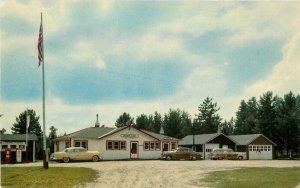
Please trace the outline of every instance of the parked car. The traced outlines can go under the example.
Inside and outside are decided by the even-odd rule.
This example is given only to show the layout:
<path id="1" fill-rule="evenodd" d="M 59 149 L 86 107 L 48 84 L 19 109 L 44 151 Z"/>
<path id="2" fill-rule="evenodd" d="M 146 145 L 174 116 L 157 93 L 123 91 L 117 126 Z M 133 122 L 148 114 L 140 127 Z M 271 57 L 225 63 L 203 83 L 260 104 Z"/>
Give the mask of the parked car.
<path id="1" fill-rule="evenodd" d="M 211 159 L 216 159 L 220 160 L 227 159 L 235 159 L 242 160 L 243 158 L 243 156 L 239 153 L 235 152 L 231 149 L 225 149 L 219 148 L 217 149 L 213 149 L 211 153 L 209 153 L 208 157 Z"/>
<path id="2" fill-rule="evenodd" d="M 82 147 L 72 147 L 64 149 L 62 152 L 55 152 L 50 155 L 50 160 L 61 161 L 67 163 L 71 161 L 83 161 L 87 160 L 88 161 L 90 160 L 94 162 L 99 161 L 101 158 L 100 152 L 96 151 L 89 151 L 86 149 Z"/>
<path id="3" fill-rule="evenodd" d="M 163 152 L 162 157 L 162 159 L 170 160 L 175 159 L 184 159 L 193 160 L 202 159 L 202 154 L 194 151 L 190 148 L 185 148 L 181 147 L 183 148 L 178 148 L 178 149 L 173 151 Z"/>

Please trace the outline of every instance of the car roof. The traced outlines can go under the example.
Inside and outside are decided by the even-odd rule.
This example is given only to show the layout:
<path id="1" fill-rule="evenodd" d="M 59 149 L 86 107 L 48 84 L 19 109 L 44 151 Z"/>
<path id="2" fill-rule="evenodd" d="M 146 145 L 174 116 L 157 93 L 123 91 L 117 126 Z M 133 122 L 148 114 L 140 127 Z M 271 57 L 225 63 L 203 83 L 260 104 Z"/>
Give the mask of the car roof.
<path id="1" fill-rule="evenodd" d="M 68 149 L 86 149 L 82 147 L 68 147 L 70 148 L 65 148 Z"/>
<path id="2" fill-rule="evenodd" d="M 190 149 L 192 148 L 184 147 L 179 147 L 176 149 Z"/>
<path id="3" fill-rule="evenodd" d="M 226 148 L 228 149 L 222 148 L 216 148 L 211 151 L 219 151 L 232 150 L 231 148 Z"/>

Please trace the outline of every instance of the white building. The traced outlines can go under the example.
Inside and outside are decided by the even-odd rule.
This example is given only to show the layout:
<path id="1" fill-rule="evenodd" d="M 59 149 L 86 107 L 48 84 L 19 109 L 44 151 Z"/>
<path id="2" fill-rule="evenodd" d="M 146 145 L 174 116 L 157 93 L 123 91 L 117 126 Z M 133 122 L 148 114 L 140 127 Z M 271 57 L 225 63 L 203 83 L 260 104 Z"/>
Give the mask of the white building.
<path id="1" fill-rule="evenodd" d="M 68 147 L 79 146 L 86 148 L 89 150 L 97 150 L 101 152 L 103 161 L 104 160 L 137 159 L 156 159 L 160 158 L 163 151 L 167 151 L 174 150 L 178 147 L 178 139 L 144 130 L 136 128 L 132 126 L 126 126 L 118 128 L 114 128 L 99 126 L 98 117 L 94 127 L 90 127 L 55 139 L 55 143 L 54 151 L 61 151 Z"/>
<path id="2" fill-rule="evenodd" d="M 160 158 L 163 151 L 168 151 L 177 149 L 178 143 L 178 139 L 155 133 L 144 130 L 138 129 L 134 127 L 130 126 L 123 126 L 125 127 L 118 128 L 106 134 L 99 137 L 99 149 L 102 154 L 104 160 L 130 159 L 156 159 Z"/>

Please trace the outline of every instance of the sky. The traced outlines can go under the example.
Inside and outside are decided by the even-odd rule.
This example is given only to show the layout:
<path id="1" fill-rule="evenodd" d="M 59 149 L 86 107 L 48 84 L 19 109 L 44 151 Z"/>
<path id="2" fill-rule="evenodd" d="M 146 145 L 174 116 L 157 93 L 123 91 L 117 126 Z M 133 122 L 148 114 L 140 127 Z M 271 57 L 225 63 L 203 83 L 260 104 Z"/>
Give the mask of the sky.
<path id="1" fill-rule="evenodd" d="M 10 134 L 12 125 L 19 114 L 27 109 L 34 109 L 39 117 L 42 126 L 42 67 L 38 67 L 38 56 L 37 43 L 42 11 L 43 16 L 46 116 L 46 134 L 48 134 L 50 126 L 56 127 L 59 134 L 69 133 L 94 125 L 98 113 L 101 125 L 113 127 L 117 118 L 124 112 L 134 117 L 143 113 L 149 115 L 157 111 L 163 115 L 171 109 L 180 109 L 190 113 L 192 120 L 198 112 L 198 107 L 208 96 L 220 106 L 219 114 L 224 121 L 234 117 L 242 99 L 247 100 L 254 96 L 258 98 L 265 92 L 270 91 L 281 97 L 291 91 L 295 94 L 300 94 L 300 2 L 259 2 L 191 1 L 85 1 L 73 0 L 61 1 L 1 0 L 0 5 L 1 35 L 0 42 L 1 58 L 0 71 L 0 99 L 1 129 L 5 128 Z"/>

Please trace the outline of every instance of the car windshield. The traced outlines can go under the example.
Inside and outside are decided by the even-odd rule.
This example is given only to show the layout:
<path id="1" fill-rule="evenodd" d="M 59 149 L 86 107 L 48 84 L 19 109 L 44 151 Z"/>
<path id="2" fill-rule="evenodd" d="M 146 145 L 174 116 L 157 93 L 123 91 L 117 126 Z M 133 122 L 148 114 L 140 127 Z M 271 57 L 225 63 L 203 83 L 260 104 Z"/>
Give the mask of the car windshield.
<path id="1" fill-rule="evenodd" d="M 67 148 L 62 151 L 64 152 L 69 152 L 69 149 Z"/>

